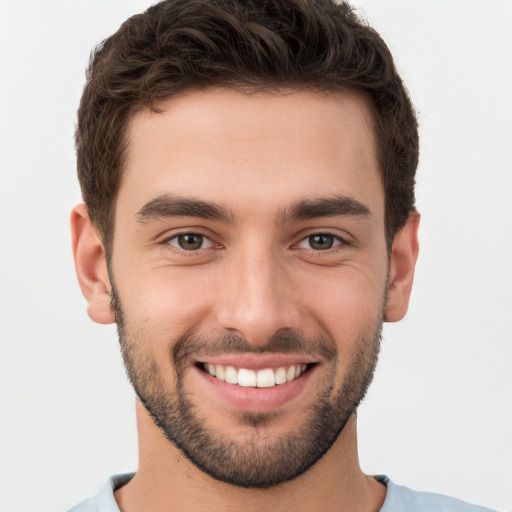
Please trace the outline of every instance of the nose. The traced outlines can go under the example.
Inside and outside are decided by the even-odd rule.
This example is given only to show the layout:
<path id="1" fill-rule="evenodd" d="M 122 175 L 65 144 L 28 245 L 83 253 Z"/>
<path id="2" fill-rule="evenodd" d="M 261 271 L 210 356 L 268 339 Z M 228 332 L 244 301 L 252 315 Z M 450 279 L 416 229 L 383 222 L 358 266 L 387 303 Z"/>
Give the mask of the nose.
<path id="1" fill-rule="evenodd" d="M 217 305 L 217 319 L 221 326 L 233 334 L 243 337 L 250 343 L 254 345 L 264 345 L 272 335 L 281 329 L 292 328 L 297 328 L 299 323 L 299 309 L 294 299 L 293 284 L 288 271 L 272 256 L 271 251 L 260 250 L 257 255 L 244 253 L 230 259 L 226 266 L 224 281 L 220 287 L 219 301 Z"/>

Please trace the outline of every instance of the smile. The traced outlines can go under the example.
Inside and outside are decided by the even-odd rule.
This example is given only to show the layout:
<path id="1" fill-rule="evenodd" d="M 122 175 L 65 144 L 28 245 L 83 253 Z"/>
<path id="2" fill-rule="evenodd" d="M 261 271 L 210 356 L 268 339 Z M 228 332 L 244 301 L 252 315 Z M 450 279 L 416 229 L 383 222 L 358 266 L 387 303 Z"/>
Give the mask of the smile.
<path id="1" fill-rule="evenodd" d="M 251 387 L 266 388 L 287 383 L 295 380 L 308 370 L 311 365 L 307 364 L 300 364 L 283 366 L 276 368 L 266 368 L 255 370 L 244 368 L 236 368 L 230 365 L 226 365 L 206 363 L 201 363 L 202 369 L 216 379 L 227 383 L 244 387 Z"/>

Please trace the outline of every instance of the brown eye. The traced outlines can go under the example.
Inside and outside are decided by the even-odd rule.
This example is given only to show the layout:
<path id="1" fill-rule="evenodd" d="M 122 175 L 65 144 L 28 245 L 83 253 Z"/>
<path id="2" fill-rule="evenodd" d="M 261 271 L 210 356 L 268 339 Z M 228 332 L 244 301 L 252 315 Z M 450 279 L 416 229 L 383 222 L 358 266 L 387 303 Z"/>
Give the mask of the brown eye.
<path id="1" fill-rule="evenodd" d="M 213 246 L 213 242 L 204 236 L 200 234 L 196 233 L 181 233 L 169 239 L 168 243 L 173 246 L 181 249 L 187 251 L 195 251 Z"/>
<path id="2" fill-rule="evenodd" d="M 312 249 L 317 250 L 324 250 L 332 248 L 334 243 L 334 238 L 330 235 L 320 234 L 315 235 L 308 236 L 309 243 Z"/>
<path id="3" fill-rule="evenodd" d="M 300 248 L 318 251 L 322 251 L 330 249 L 340 244 L 341 240 L 336 236 L 324 233 L 318 233 L 309 236 L 303 239 L 299 244 Z"/>

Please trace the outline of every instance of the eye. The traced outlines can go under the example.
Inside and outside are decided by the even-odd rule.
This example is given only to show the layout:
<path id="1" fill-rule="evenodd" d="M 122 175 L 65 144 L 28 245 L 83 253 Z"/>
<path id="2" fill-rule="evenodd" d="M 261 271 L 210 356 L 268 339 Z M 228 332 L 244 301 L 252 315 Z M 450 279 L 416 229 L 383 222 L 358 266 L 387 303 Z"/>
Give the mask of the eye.
<path id="1" fill-rule="evenodd" d="M 299 242 L 298 247 L 304 249 L 311 249 L 317 251 L 321 251 L 330 249 L 342 243 L 339 237 L 330 234 L 324 233 L 318 233 L 309 236 L 305 238 Z"/>
<path id="2" fill-rule="evenodd" d="M 173 246 L 186 251 L 196 251 L 201 249 L 205 249 L 213 246 L 214 242 L 208 238 L 201 234 L 195 233 L 181 233 L 174 236 L 167 240 L 167 243 Z"/>

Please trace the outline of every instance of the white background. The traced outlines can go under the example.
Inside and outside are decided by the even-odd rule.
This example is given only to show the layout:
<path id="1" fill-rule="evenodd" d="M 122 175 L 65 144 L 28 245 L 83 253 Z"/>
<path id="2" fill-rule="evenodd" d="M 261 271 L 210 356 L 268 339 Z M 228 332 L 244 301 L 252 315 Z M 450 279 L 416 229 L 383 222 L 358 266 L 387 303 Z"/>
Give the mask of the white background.
<path id="1" fill-rule="evenodd" d="M 512 128 L 512 1 L 431 0 L 417 1 L 365 0 L 357 3 L 389 44 L 420 115 L 422 148 L 417 187 L 418 207 L 422 214 L 421 251 L 409 315 L 402 323 L 386 326 L 383 350 L 375 382 L 359 414 L 361 464 L 367 473 L 385 473 L 398 482 L 415 488 L 442 492 L 502 510 L 512 510 Z M 0 512 L 46 512 L 63 510 L 96 491 L 108 475 L 136 469 L 137 454 L 133 396 L 124 376 L 114 327 L 97 326 L 90 321 L 74 275 L 68 230 L 69 209 L 79 200 L 72 135 L 88 57 L 92 46 L 114 31 L 126 17 L 150 5 L 143 0 L 0 0 Z"/>

